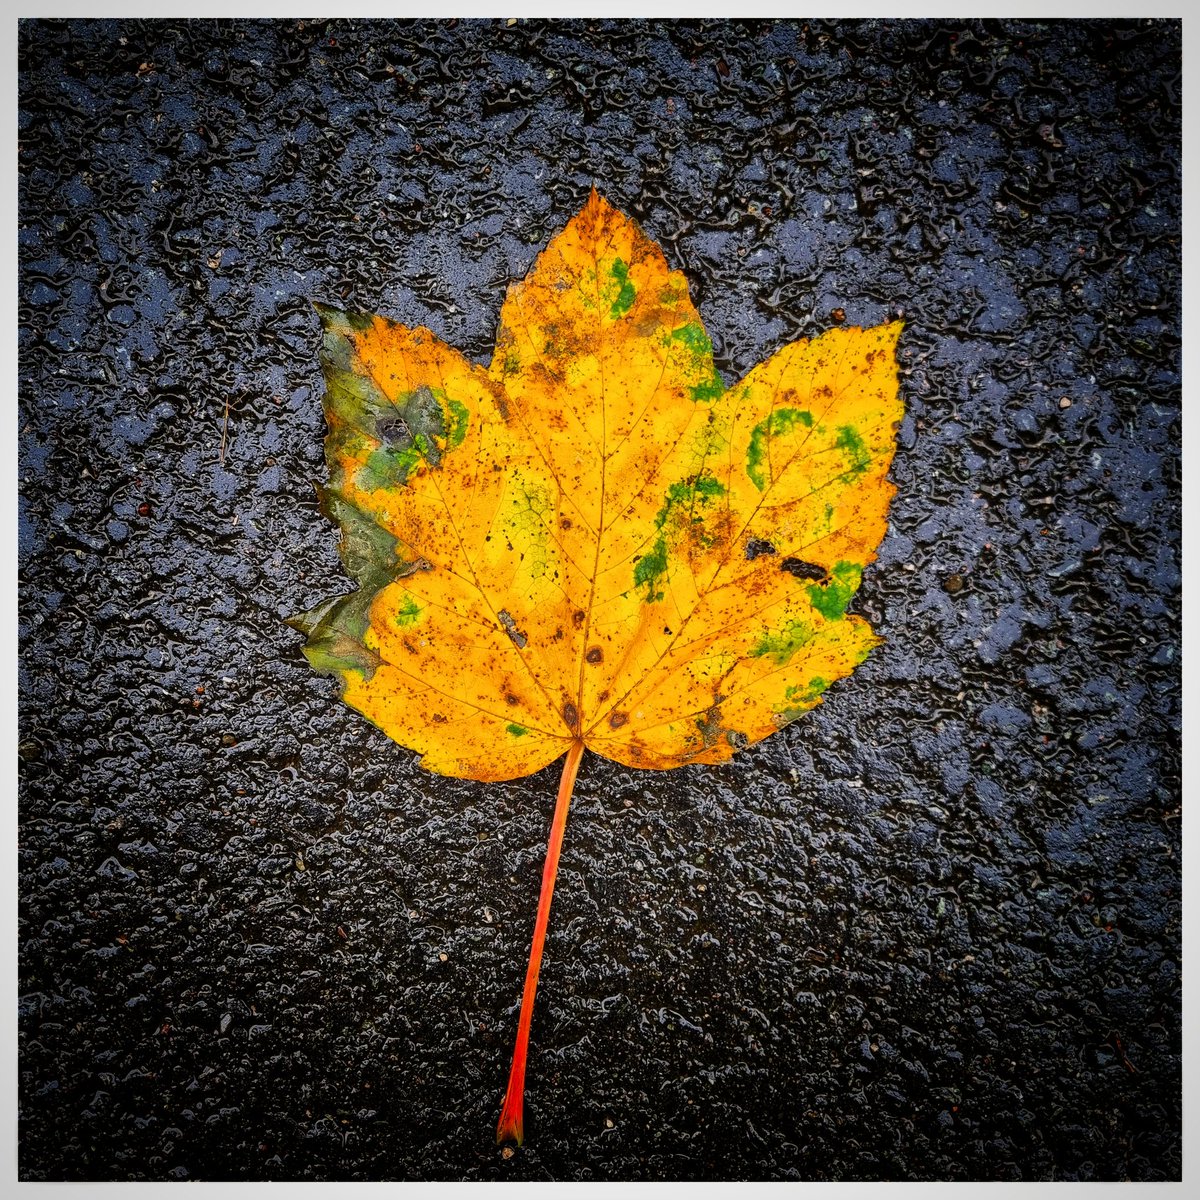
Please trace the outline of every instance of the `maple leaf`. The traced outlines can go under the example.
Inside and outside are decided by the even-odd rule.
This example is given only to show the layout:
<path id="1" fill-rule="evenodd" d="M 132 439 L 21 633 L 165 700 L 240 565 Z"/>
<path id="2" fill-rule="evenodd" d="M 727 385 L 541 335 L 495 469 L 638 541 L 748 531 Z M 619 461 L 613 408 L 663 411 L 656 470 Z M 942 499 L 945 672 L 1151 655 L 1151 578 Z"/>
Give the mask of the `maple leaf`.
<path id="1" fill-rule="evenodd" d="M 886 479 L 901 413 L 895 357 L 899 322 L 871 329 L 841 328 L 786 346 L 728 389 L 713 364 L 712 347 L 680 273 L 670 270 L 660 249 L 593 190 L 588 202 L 506 295 L 491 367 L 476 366 L 427 330 L 322 306 L 329 482 L 320 492 L 323 511 L 341 526 L 340 554 L 359 588 L 296 619 L 311 665 L 340 679 L 343 699 L 439 774 L 502 781 L 530 774 L 566 755 L 552 826 L 513 1062 L 497 1136 L 521 1141 L 525 1059 L 534 994 L 569 800 L 583 749 L 634 767 L 659 769 L 723 761 L 816 706 L 831 683 L 849 674 L 879 640 L 864 620 L 845 611 L 883 534 L 894 486 Z"/>

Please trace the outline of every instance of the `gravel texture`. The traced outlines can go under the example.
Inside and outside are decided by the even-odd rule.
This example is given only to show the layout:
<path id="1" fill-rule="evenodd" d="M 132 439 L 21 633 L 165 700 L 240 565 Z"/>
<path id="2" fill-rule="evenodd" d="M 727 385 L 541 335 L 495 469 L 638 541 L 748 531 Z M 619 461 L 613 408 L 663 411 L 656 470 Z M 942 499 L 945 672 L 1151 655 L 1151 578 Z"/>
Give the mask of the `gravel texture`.
<path id="1" fill-rule="evenodd" d="M 1180 23 L 1176 22 L 164 22 L 32 20 L 20 25 L 20 1171 L 25 1180 L 270 1179 L 1170 1179 L 1180 1177 L 1179 824 Z M 790 339 L 902 315 L 903 424 L 890 532 L 853 605 L 888 641 L 814 713 L 725 766 L 646 774 L 585 760 L 567 834 L 533 1030 L 525 1148 L 507 1156 L 494 1145 L 557 770 L 501 786 L 436 778 L 337 700 L 334 684 L 309 670 L 285 618 L 348 586 L 311 484 L 323 476 L 317 299 L 427 325 L 478 362 L 488 360 L 503 291 L 584 201 L 593 181 L 685 271 L 729 382 Z"/>

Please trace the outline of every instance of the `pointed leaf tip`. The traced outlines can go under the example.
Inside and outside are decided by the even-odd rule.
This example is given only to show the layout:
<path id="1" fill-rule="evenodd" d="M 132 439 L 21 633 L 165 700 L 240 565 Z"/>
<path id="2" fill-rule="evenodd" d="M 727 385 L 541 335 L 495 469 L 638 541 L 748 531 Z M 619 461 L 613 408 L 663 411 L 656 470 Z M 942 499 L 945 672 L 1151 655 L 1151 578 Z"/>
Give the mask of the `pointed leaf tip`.
<path id="1" fill-rule="evenodd" d="M 324 332 L 338 334 L 345 336 L 354 331 L 360 331 L 369 327 L 376 319 L 374 315 L 354 310 L 348 310 L 319 301 L 311 301 L 314 309 L 320 318 Z"/>
<path id="2" fill-rule="evenodd" d="M 311 304 L 318 315 L 323 325 L 327 328 L 333 323 L 344 319 L 345 315 L 341 310 L 334 306 L 320 301 L 312 300 Z"/>

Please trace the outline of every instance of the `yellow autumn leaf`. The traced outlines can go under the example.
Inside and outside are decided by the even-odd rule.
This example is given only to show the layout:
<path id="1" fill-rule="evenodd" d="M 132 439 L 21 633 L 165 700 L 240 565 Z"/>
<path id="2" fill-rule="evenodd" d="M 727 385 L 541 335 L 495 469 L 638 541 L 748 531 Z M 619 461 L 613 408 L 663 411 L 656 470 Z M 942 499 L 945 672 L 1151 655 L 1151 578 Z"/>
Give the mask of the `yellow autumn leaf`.
<path id="1" fill-rule="evenodd" d="M 630 766 L 659 769 L 722 761 L 809 710 L 879 642 L 865 620 L 845 612 L 884 532 L 893 485 L 886 479 L 901 415 L 895 354 L 901 324 L 840 329 L 786 346 L 728 389 L 713 365 L 712 348 L 682 277 L 632 222 L 595 193 L 505 298 L 491 366 L 483 370 L 424 329 L 322 307 L 329 485 L 321 491 L 323 510 L 342 527 L 341 554 L 359 589 L 297 618 L 312 665 L 339 678 L 344 700 L 438 773 L 487 781 L 525 776 L 567 754 L 523 1007 L 521 1033 L 501 1133 L 519 1138 L 525 1037 L 570 788 L 584 748 Z"/>

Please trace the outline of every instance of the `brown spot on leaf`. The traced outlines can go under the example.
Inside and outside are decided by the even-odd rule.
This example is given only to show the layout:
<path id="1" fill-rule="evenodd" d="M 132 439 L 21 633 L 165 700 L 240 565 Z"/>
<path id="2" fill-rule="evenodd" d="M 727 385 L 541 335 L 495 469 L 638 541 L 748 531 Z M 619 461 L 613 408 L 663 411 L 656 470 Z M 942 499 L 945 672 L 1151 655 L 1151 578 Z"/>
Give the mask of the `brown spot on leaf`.
<path id="1" fill-rule="evenodd" d="M 609 724 L 612 729 L 619 729 L 628 723 L 628 715 L 624 713 L 613 711 L 610 715 L 609 720 Z"/>
<path id="2" fill-rule="evenodd" d="M 591 664 L 597 664 L 601 662 L 603 658 L 602 649 L 598 646 L 593 646 L 586 652 L 586 661 Z"/>
<path id="3" fill-rule="evenodd" d="M 509 691 L 505 696 L 506 703 L 512 706 L 516 706 L 520 704 L 519 698 Z"/>
<path id="4" fill-rule="evenodd" d="M 578 710 L 573 702 L 568 701 L 564 704 L 563 711 L 563 716 L 566 723 L 573 731 L 578 732 L 580 723 Z"/>
<path id="5" fill-rule="evenodd" d="M 705 749 L 711 746 L 718 740 L 720 734 L 720 710 L 718 704 L 714 704 L 702 717 L 696 718 L 696 725 L 700 732 Z"/>
<path id="6" fill-rule="evenodd" d="M 572 623 L 576 629 L 582 628 L 586 618 L 587 613 L 583 610 L 576 610 L 572 615 Z"/>

